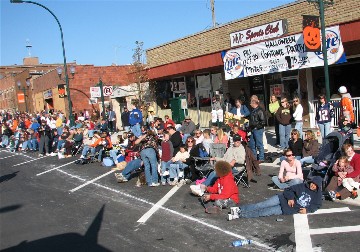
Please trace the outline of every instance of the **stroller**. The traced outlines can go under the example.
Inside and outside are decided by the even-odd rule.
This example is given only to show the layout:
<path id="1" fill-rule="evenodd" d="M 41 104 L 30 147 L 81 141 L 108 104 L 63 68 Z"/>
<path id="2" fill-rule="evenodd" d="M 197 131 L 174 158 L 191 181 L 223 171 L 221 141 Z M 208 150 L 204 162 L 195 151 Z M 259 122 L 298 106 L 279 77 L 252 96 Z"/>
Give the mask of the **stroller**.
<path id="1" fill-rule="evenodd" d="M 341 156 L 341 149 L 344 143 L 349 139 L 349 135 L 344 135 L 338 132 L 330 132 L 324 139 L 318 155 L 315 159 L 315 163 L 311 167 L 310 171 L 307 178 L 311 178 L 315 176 L 320 176 L 323 180 L 322 185 L 324 189 L 326 187 L 327 183 L 332 175 L 332 167 L 335 163 L 337 159 Z"/>

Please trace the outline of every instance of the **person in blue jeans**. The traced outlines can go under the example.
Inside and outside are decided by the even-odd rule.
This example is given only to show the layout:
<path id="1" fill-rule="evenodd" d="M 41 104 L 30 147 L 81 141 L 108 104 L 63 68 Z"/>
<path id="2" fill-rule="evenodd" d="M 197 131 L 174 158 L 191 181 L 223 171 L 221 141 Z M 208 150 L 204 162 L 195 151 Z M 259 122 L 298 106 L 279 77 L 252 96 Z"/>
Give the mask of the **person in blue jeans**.
<path id="1" fill-rule="evenodd" d="M 147 182 L 148 186 L 152 187 L 159 186 L 160 184 L 158 180 L 158 172 L 157 170 L 158 166 L 158 162 L 157 157 L 159 156 L 157 152 L 158 150 L 158 140 L 157 135 L 153 132 L 149 130 L 146 134 L 139 137 L 135 142 L 135 144 L 140 144 L 140 156 L 142 160 L 144 163 L 146 182 Z"/>
<path id="2" fill-rule="evenodd" d="M 143 163 L 141 159 L 139 158 L 132 160 L 129 162 L 127 164 L 124 170 L 120 173 L 115 173 L 115 176 L 117 180 L 117 182 L 121 183 L 128 182 L 129 178 L 130 180 L 131 174 L 134 170 L 135 171 L 143 166 Z"/>
<path id="3" fill-rule="evenodd" d="M 297 184 L 285 189 L 283 193 L 274 196 L 261 202 L 253 204 L 245 205 L 238 207 L 232 207 L 228 216 L 228 220 L 232 220 L 242 218 L 254 218 L 266 216 L 279 215 L 290 215 L 299 213 L 302 214 L 313 213 L 321 207 L 322 203 L 322 191 L 321 187 L 322 181 L 321 177 L 316 176 L 305 183 Z"/>
<path id="4" fill-rule="evenodd" d="M 257 99 L 252 99 L 250 103 L 250 105 L 252 108 L 249 119 L 249 127 L 252 129 L 249 144 L 249 146 L 252 151 L 254 155 L 261 162 L 265 161 L 264 160 L 264 148 L 263 141 L 264 127 L 266 122 L 265 119 L 265 115 L 264 111 L 259 105 L 260 101 Z M 257 151 L 259 151 L 259 155 L 257 155 Z"/>
<path id="5" fill-rule="evenodd" d="M 288 148 L 289 147 L 288 143 L 289 137 L 290 139 L 291 123 L 292 115 L 291 111 L 290 106 L 286 97 L 282 97 L 281 100 L 281 105 L 277 111 L 276 110 L 275 116 L 279 123 L 280 148 L 282 148 L 278 151 L 281 151 Z"/>
<path id="6" fill-rule="evenodd" d="M 316 114 L 315 119 L 319 128 L 319 129 L 323 140 L 331 131 L 331 121 L 333 117 L 334 119 L 334 109 L 332 105 L 328 102 L 326 100 L 326 96 L 323 94 L 319 94 L 318 98 L 319 100 L 319 106 L 316 112 Z"/>
<path id="7" fill-rule="evenodd" d="M 143 118 L 142 113 L 139 109 L 138 110 L 134 104 L 134 107 L 130 113 L 129 116 L 129 122 L 131 129 L 132 132 L 137 138 L 141 136 L 141 130 L 140 123 L 141 125 Z"/>

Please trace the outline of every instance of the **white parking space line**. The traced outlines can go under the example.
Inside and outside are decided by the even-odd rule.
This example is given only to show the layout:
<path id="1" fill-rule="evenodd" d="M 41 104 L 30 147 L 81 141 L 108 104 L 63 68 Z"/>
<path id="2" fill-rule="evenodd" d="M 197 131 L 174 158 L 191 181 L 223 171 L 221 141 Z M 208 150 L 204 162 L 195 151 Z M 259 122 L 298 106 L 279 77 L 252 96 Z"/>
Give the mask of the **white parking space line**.
<path id="1" fill-rule="evenodd" d="M 71 174 L 64 171 L 60 169 L 57 170 L 57 171 L 73 178 L 77 179 L 81 181 L 86 181 L 86 179 L 84 179 L 78 176 L 74 175 Z"/>
<path id="2" fill-rule="evenodd" d="M 313 251 L 312 247 L 312 243 L 310 235 L 310 227 L 309 229 L 308 219 L 306 214 L 294 214 L 293 216 L 294 220 L 295 236 L 296 249 L 296 252 L 309 252 Z"/>
<path id="3" fill-rule="evenodd" d="M 356 225 L 358 226 L 346 226 L 338 227 L 324 228 L 314 229 L 310 229 L 310 233 L 311 235 L 322 234 L 342 233 L 347 232 L 359 232 L 360 230 L 360 225 Z"/>
<path id="4" fill-rule="evenodd" d="M 248 239 L 245 237 L 237 234 L 227 230 L 225 230 L 219 227 L 200 220 L 195 218 L 167 208 L 160 206 L 159 208 L 163 210 L 179 216 L 189 220 L 192 222 L 196 222 L 197 223 L 226 234 L 230 236 L 234 237 L 238 239 Z M 91 182 L 91 184 L 97 187 L 110 191 L 114 192 L 118 194 L 132 199 L 140 202 L 154 206 L 155 204 L 146 200 L 112 188 L 97 183 Z M 274 249 L 265 244 L 262 243 L 257 241 L 253 238 L 252 237 L 253 242 L 252 244 L 261 248 L 265 249 L 265 251 L 273 251 Z M 63 173 L 68 175 L 69 176 L 76 178 L 82 181 L 86 181 L 85 180 L 77 176 L 70 174 L 59 169 L 61 167 L 57 167 L 56 170 Z"/>
<path id="5" fill-rule="evenodd" d="M 143 215 L 137 222 L 141 223 L 145 223 L 155 212 L 169 200 L 182 185 L 182 183 L 180 186 L 176 186 L 174 187 L 162 198 L 154 205 L 153 206 L 150 210 Z"/>
<path id="6" fill-rule="evenodd" d="M 91 184 L 96 181 L 110 174 L 115 172 L 115 170 L 112 170 L 108 172 L 91 180 L 69 191 L 72 193 L 90 184 Z"/>
<path id="7" fill-rule="evenodd" d="M 57 170 L 61 168 L 70 164 L 74 163 L 76 160 L 70 162 L 57 167 L 50 169 L 40 173 L 36 174 L 36 176 L 40 176 L 44 174 L 48 173 L 52 171 Z"/>
<path id="8" fill-rule="evenodd" d="M 171 209 L 160 206 L 159 208 L 166 211 L 184 218 L 205 226 L 210 228 L 221 232 L 236 238 L 239 239 L 249 239 L 245 237 L 232 232 L 227 230 L 225 230 L 217 226 L 210 224 L 206 222 L 176 211 Z M 123 192 L 97 183 L 93 183 L 93 185 L 116 193 L 129 198 L 145 203 L 152 205 L 156 205 L 153 203 L 148 201 L 131 195 Z M 266 249 L 266 251 L 273 251 L 274 249 L 265 244 L 256 241 L 256 240 L 252 239 L 253 241 L 252 245 L 253 244 L 259 247 Z"/>
<path id="9" fill-rule="evenodd" d="M 12 155 L 0 158 L 0 160 L 5 159 L 12 157 L 17 156 L 17 154 L 13 154 L 15 155 Z"/>
<path id="10" fill-rule="evenodd" d="M 19 153 L 19 155 L 32 159 L 36 159 L 36 158 L 26 155 L 22 153 Z"/>
<path id="11" fill-rule="evenodd" d="M 346 207 L 342 207 L 340 208 L 336 208 L 324 209 L 320 209 L 313 213 L 309 213 L 308 215 L 324 214 L 331 213 L 335 213 L 351 211 L 350 208 Z"/>
<path id="12" fill-rule="evenodd" d="M 28 163 L 41 159 L 47 157 L 45 156 L 37 158 L 30 160 L 26 161 L 15 165 L 13 165 L 13 167 Z"/>

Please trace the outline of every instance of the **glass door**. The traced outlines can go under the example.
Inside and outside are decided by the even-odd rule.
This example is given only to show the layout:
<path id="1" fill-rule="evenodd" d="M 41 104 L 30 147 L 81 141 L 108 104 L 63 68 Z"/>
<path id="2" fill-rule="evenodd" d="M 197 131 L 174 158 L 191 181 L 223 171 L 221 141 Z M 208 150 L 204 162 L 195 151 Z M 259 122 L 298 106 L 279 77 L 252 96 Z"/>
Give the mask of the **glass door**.
<path id="1" fill-rule="evenodd" d="M 282 78 L 282 82 L 284 90 L 284 94 L 288 97 L 289 100 L 293 100 L 294 97 L 297 96 L 301 98 L 300 95 L 300 90 L 298 76 L 294 76 L 292 77 L 288 77 Z"/>

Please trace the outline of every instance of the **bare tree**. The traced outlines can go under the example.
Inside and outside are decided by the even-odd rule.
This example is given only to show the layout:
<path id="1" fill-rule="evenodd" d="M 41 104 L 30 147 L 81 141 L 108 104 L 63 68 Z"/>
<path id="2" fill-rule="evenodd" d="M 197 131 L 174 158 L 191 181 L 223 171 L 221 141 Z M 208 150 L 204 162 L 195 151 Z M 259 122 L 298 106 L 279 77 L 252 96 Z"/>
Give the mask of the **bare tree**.
<path id="1" fill-rule="evenodd" d="M 143 103 L 144 98 L 148 90 L 147 85 L 144 84 L 148 82 L 147 70 L 145 62 L 145 56 L 143 46 L 143 42 L 139 41 L 135 41 L 136 46 L 133 50 L 133 61 L 131 71 L 131 75 L 133 79 L 136 86 L 133 90 L 136 94 L 139 100 L 139 103 Z"/>

